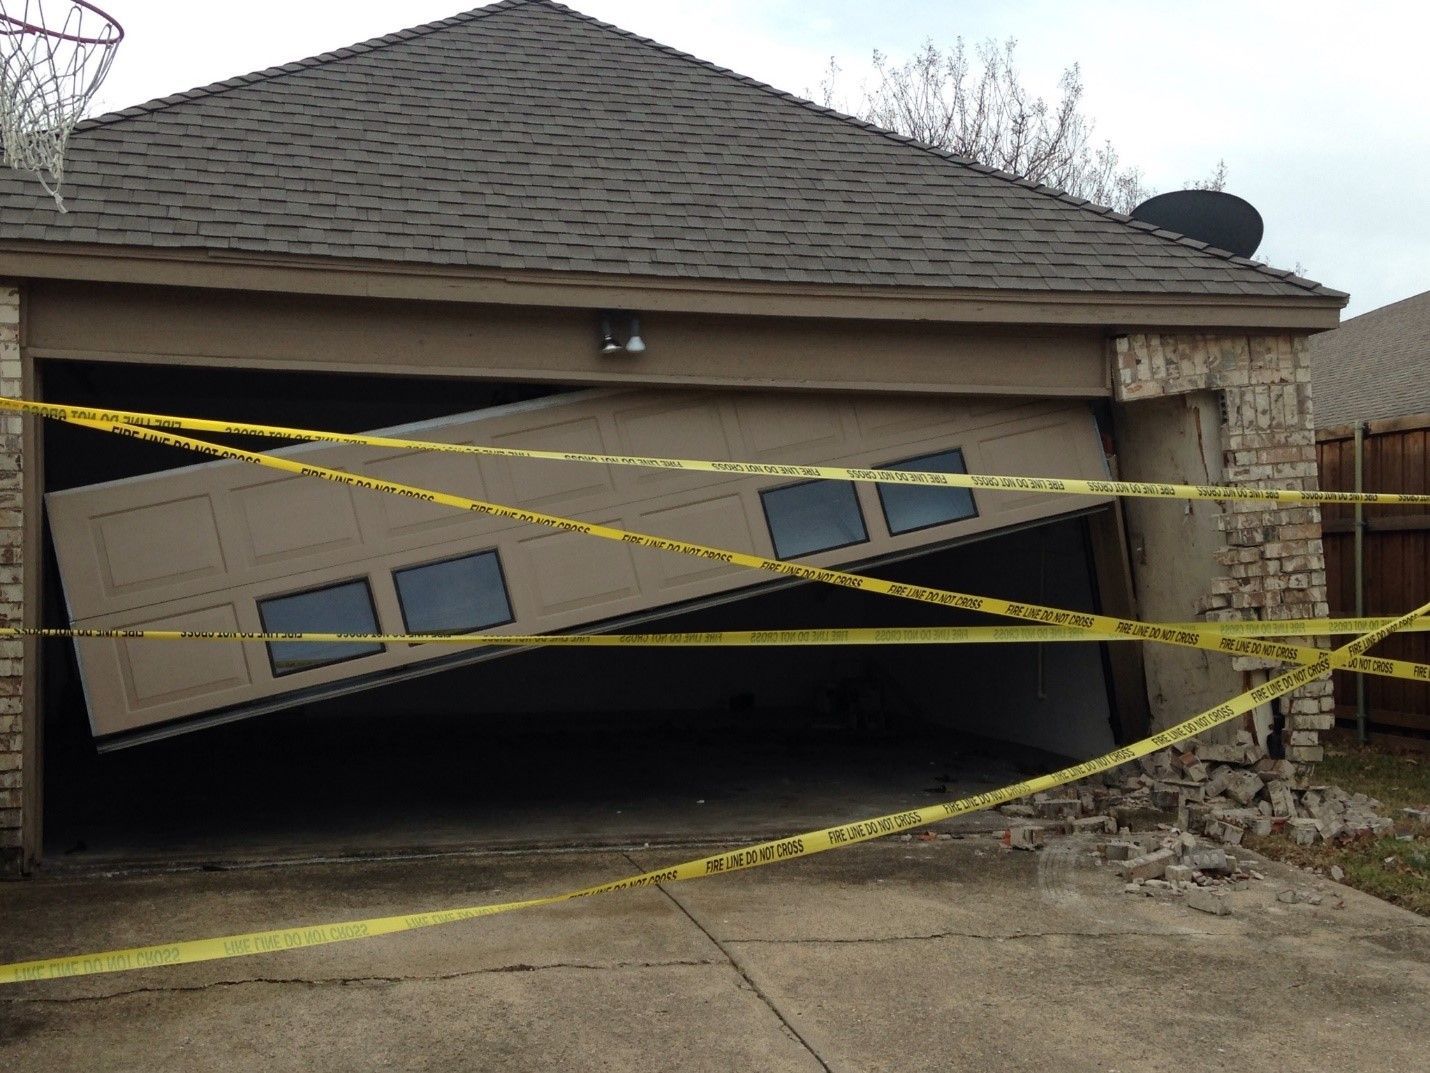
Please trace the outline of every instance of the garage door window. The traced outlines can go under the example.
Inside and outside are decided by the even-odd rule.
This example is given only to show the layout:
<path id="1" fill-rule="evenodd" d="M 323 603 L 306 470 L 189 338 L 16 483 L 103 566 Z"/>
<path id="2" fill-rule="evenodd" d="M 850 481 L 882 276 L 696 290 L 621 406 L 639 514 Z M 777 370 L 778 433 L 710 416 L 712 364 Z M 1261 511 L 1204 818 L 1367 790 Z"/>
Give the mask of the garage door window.
<path id="1" fill-rule="evenodd" d="M 877 488 L 890 534 L 897 535 L 978 516 L 970 490 L 966 489 L 932 486 L 879 484 Z M 953 450 L 912 458 L 878 467 L 883 469 L 951 473 L 967 473 L 962 450 Z"/>
<path id="2" fill-rule="evenodd" d="M 477 554 L 398 570 L 394 575 L 405 626 L 409 633 L 453 633 L 480 630 L 514 621 L 500 562 L 495 550 Z"/>
<path id="3" fill-rule="evenodd" d="M 783 560 L 867 542 L 868 535 L 853 483 L 837 481 L 812 481 L 763 491 L 761 496 L 776 556 Z"/>
<path id="4" fill-rule="evenodd" d="M 365 579 L 357 579 L 336 585 L 258 601 L 259 614 L 265 632 L 322 632 L 375 633 L 379 631 L 369 585 Z M 268 648 L 273 674 L 277 677 L 346 661 L 381 652 L 385 646 L 375 643 L 283 642 L 269 642 Z"/>

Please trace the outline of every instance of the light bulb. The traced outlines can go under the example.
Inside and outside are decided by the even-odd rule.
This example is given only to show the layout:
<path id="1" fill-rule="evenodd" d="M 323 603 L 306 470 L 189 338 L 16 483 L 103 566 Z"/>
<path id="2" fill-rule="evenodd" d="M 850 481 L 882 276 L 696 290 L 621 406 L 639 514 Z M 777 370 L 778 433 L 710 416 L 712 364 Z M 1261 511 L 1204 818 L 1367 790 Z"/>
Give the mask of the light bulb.
<path id="1" fill-rule="evenodd" d="M 630 322 L 630 330 L 625 349 L 631 353 L 643 353 L 646 349 L 646 345 L 640 334 L 640 316 L 632 315 Z"/>

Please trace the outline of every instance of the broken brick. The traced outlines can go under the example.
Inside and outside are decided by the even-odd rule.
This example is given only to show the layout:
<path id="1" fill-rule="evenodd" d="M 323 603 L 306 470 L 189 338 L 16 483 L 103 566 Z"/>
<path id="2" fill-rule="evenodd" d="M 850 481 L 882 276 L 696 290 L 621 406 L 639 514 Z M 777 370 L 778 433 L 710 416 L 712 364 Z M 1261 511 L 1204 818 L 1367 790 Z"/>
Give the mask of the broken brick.
<path id="1" fill-rule="evenodd" d="M 1005 843 L 1014 849 L 1025 850 L 1035 850 L 1044 844 L 1043 828 L 1031 825 L 1020 825 L 1009 828 L 1005 835 Z"/>
<path id="2" fill-rule="evenodd" d="M 1273 816 L 1282 817 L 1291 817 L 1296 815 L 1296 804 L 1293 792 L 1286 781 L 1274 780 L 1266 783 L 1266 790 L 1272 809 Z"/>
<path id="3" fill-rule="evenodd" d="M 1199 911 L 1219 916 L 1229 915 L 1231 911 L 1230 900 L 1224 891 L 1209 888 L 1193 887 L 1186 892 L 1186 903 L 1188 907 Z"/>
<path id="4" fill-rule="evenodd" d="M 1198 747 L 1197 752 L 1198 759 L 1205 763 L 1242 764 L 1245 753 L 1245 746 L 1213 744 L 1208 744 Z"/>
<path id="5" fill-rule="evenodd" d="M 1259 776 L 1251 772 L 1245 771 L 1240 771 L 1232 774 L 1226 781 L 1224 791 L 1227 795 L 1244 805 L 1252 803 L 1262 789 L 1263 783 Z"/>
<path id="6" fill-rule="evenodd" d="M 1139 854 L 1139 847 L 1130 842 L 1122 841 L 1113 841 L 1106 844 L 1106 856 L 1109 861 L 1125 861 Z"/>
<path id="7" fill-rule="evenodd" d="M 1123 864 L 1121 871 L 1123 876 L 1128 879 L 1152 879 L 1161 877 L 1169 864 L 1175 863 L 1176 855 L 1170 850 L 1160 850 L 1128 860 Z"/>
<path id="8" fill-rule="evenodd" d="M 1268 759 L 1259 760 L 1254 766 L 1256 773 L 1265 781 L 1279 780 L 1285 782 L 1289 782 L 1295 778 L 1295 765 L 1284 759 Z"/>
<path id="9" fill-rule="evenodd" d="M 1195 870 L 1214 874 L 1230 874 L 1232 869 L 1226 852 L 1219 847 L 1199 845 L 1187 851 L 1183 859 L 1183 863 Z"/>
<path id="10" fill-rule="evenodd" d="M 1208 777 L 1208 772 L 1206 768 L 1199 760 L 1195 753 L 1189 751 L 1177 756 L 1177 764 L 1185 774 L 1187 779 L 1197 783 L 1204 782 Z"/>
<path id="11" fill-rule="evenodd" d="M 1039 818 L 1054 819 L 1074 819 L 1080 814 L 1080 802 L 1078 798 L 1057 798 L 1039 801 L 1035 801 L 1034 808 Z"/>
<path id="12" fill-rule="evenodd" d="M 1235 769 L 1229 766 L 1221 765 L 1213 767 L 1210 774 L 1204 790 L 1205 796 L 1210 799 L 1223 793 L 1228 782 L 1235 773 Z"/>
<path id="13" fill-rule="evenodd" d="M 1207 836 L 1228 844 L 1240 844 L 1245 832 L 1245 828 L 1222 820 L 1212 820 L 1207 824 L 1205 832 Z"/>

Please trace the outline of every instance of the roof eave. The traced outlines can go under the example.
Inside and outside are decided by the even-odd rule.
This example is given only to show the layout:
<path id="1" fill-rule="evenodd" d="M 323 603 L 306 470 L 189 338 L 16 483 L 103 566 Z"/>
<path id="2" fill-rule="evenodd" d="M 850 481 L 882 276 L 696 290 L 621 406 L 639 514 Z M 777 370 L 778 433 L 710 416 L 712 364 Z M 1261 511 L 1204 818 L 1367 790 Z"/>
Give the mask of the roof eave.
<path id="1" fill-rule="evenodd" d="M 1120 328 L 1268 329 L 1317 332 L 1335 328 L 1348 298 L 1336 292 L 1283 296 L 1021 291 L 923 287 L 850 286 L 650 276 L 452 268 L 390 262 L 72 244 L 0 243 L 0 279 L 19 281 L 43 279 L 408 300 L 553 307 L 608 308 L 732 315 Z"/>

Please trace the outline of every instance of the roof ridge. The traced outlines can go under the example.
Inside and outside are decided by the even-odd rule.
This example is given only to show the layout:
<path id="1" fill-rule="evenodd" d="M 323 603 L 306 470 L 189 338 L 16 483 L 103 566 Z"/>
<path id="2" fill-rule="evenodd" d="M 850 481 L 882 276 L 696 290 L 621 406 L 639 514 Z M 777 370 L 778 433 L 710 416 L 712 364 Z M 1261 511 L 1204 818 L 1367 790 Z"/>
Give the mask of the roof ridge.
<path id="1" fill-rule="evenodd" d="M 730 77 L 762 91 L 795 103 L 815 113 L 833 118 L 987 175 L 1036 192 L 1104 218 L 1123 223 L 1132 228 L 1241 266 L 1247 267 L 1322 296 L 1349 298 L 1348 294 L 1284 269 L 1243 257 L 1183 234 L 1140 221 L 1106 206 L 1099 205 L 1061 190 L 939 148 L 812 101 L 663 43 L 583 13 L 555 0 L 514 0 L 518 3 L 534 3 L 554 9 L 567 16 L 583 20 L 603 29 Z M 513 1 L 503 0 L 502 7 Z"/>
<path id="2" fill-rule="evenodd" d="M 303 70 L 309 70 L 359 54 L 423 36 L 521 6 L 544 2 L 544 0 L 498 0 L 492 3 L 448 17 L 372 38 L 295 61 L 246 73 L 85 119 L 75 126 L 74 131 L 79 132 L 110 125 L 132 118 L 153 113 L 185 102 L 221 94 L 228 91 Z"/>

